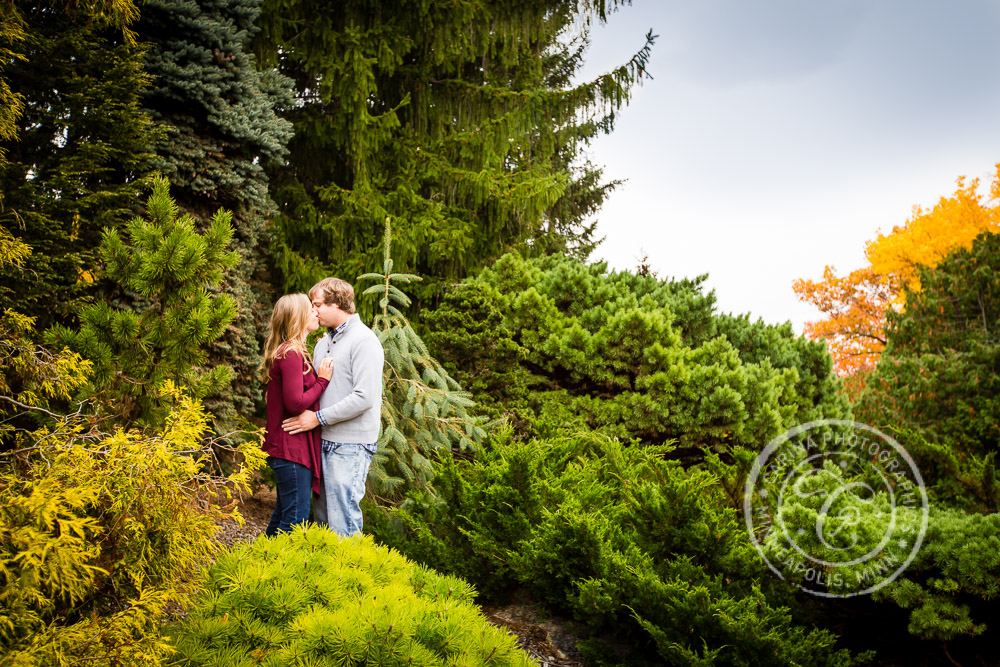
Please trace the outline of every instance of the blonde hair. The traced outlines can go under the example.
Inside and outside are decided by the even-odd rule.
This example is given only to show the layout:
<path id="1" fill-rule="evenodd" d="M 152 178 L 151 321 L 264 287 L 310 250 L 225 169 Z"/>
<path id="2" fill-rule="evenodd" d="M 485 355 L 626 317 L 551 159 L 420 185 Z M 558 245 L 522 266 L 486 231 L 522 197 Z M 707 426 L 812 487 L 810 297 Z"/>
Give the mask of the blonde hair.
<path id="1" fill-rule="evenodd" d="M 305 346 L 305 341 L 309 333 L 306 329 L 311 312 L 312 305 L 307 295 L 299 293 L 282 296 L 276 303 L 272 312 L 268 328 L 268 335 L 264 348 L 264 357 L 262 368 L 265 378 L 270 377 L 270 370 L 274 361 L 285 357 L 289 351 L 299 352 L 305 360 L 304 374 L 311 370 L 311 358 Z"/>
<path id="2" fill-rule="evenodd" d="M 330 277 L 322 280 L 313 286 L 309 292 L 310 300 L 321 296 L 324 304 L 335 305 L 347 314 L 353 314 L 355 310 L 354 298 L 355 298 L 354 290 L 350 283 L 340 279 Z"/>

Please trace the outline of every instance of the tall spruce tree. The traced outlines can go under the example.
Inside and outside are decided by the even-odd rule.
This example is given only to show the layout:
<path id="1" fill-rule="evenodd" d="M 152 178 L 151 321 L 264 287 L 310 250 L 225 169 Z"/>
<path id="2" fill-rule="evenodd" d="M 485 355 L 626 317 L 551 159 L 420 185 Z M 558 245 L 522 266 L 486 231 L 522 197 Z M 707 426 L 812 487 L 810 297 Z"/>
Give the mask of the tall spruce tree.
<path id="1" fill-rule="evenodd" d="M 0 243 L 30 246 L 33 250 L 20 266 L 8 265 L 0 269 L 0 302 L 36 317 L 40 329 L 54 322 L 72 323 L 81 305 L 93 299 L 98 287 L 92 276 L 102 227 L 118 227 L 130 215 L 137 201 L 136 182 L 149 172 L 153 131 L 149 116 L 140 108 L 139 97 L 147 81 L 142 69 L 142 51 L 124 26 L 133 18 L 133 3 L 109 0 L 105 2 L 79 2 L 74 11 L 46 4 L 4 6 L 0 25 L 0 54 L 5 59 L 0 75 L 0 96 L 4 101 L 0 129 Z"/>
<path id="2" fill-rule="evenodd" d="M 233 367 L 236 380 L 229 395 L 208 404 L 217 416 L 252 413 L 262 387 L 256 374 L 261 362 L 260 341 L 271 299 L 262 272 L 265 243 L 265 220 L 275 209 L 269 197 L 264 164 L 283 160 L 292 131 L 291 123 L 279 117 L 276 110 L 292 106 L 291 82 L 275 71 L 257 71 L 254 57 L 246 50 L 260 12 L 260 0 L 150 0 L 142 5 L 142 16 L 136 27 L 139 38 L 149 44 L 147 71 L 153 79 L 143 102 L 166 132 L 156 147 L 158 169 L 171 180 L 173 195 L 182 207 L 204 226 L 220 205 L 232 212 L 235 230 L 234 247 L 243 259 L 227 277 L 222 289 L 235 298 L 239 311 L 238 317 L 211 349 L 211 361 Z"/>
<path id="3" fill-rule="evenodd" d="M 572 87 L 568 84 L 581 65 L 586 33 L 571 38 L 570 31 L 583 25 L 576 12 L 604 19 L 609 2 L 556 0 L 514 4 L 500 0 L 469 0 L 414 3 L 392 0 L 317 3 L 304 0 L 265 0 L 258 49 L 262 60 L 295 79 L 297 102 L 288 114 L 296 129 L 288 162 L 273 172 L 274 195 L 282 214 L 276 218 L 276 266 L 284 290 L 302 289 L 323 275 L 355 276 L 375 268 L 383 219 L 395 219 L 395 257 L 398 267 L 426 278 L 414 291 L 418 303 L 439 292 L 442 282 L 466 275 L 514 246 L 529 246 L 534 251 L 590 245 L 590 231 L 583 222 L 615 184 L 602 182 L 598 171 L 577 160 L 589 139 L 612 128 L 615 113 L 643 74 L 653 36 L 637 39 L 638 54 L 628 64 L 591 82 Z"/>

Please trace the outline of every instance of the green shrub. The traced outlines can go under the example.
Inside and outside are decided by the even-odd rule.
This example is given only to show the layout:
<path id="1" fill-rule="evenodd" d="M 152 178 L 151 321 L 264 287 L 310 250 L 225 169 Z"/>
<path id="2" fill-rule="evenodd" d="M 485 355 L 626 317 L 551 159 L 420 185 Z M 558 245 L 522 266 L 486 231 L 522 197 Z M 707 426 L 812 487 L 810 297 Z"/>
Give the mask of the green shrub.
<path id="1" fill-rule="evenodd" d="M 441 497 L 411 495 L 400 509 L 389 511 L 367 525 L 382 539 L 410 556 L 469 578 L 489 596 L 497 597 L 514 588 L 526 589 L 549 609 L 572 617 L 591 638 L 582 647 L 592 662 L 742 665 L 847 665 L 853 661 L 846 651 L 835 649 L 835 636 L 794 618 L 792 589 L 770 578 L 735 511 L 730 508 L 711 474 L 685 470 L 678 462 L 665 459 L 670 447 L 629 447 L 613 439 L 590 433 L 570 437 L 519 442 L 497 435 L 474 463 L 447 464 L 435 482 Z M 608 654 L 608 631 L 614 631 L 614 642 L 631 646 L 630 656 Z"/>
<path id="2" fill-rule="evenodd" d="M 938 481 L 933 488 L 939 500 L 931 498 L 924 528 L 919 487 L 904 475 L 892 476 L 892 495 L 884 488 L 878 465 L 840 468 L 832 456 L 783 492 L 788 469 L 800 469 L 805 460 L 827 447 L 822 438 L 815 438 L 809 446 L 786 447 L 768 476 L 757 479 L 767 490 L 772 512 L 786 529 L 769 531 L 763 546 L 771 563 L 802 562 L 797 553 L 808 553 L 813 559 L 838 564 L 823 571 L 837 582 L 830 593 L 853 594 L 875 587 L 872 599 L 896 604 L 907 612 L 909 633 L 922 639 L 946 642 L 984 635 L 996 614 L 995 601 L 1000 594 L 1000 513 L 978 514 L 947 506 L 947 499 L 963 497 L 970 503 L 975 500 L 974 488 L 954 496 L 955 490 L 976 481 L 977 475 L 946 480 L 948 472 L 968 471 L 967 463 L 976 463 L 975 457 L 959 457 L 914 435 L 915 450 L 940 456 L 954 465 L 934 471 Z M 793 569 L 782 567 L 784 578 L 792 583 L 807 584 L 810 568 Z M 990 652 L 988 636 L 977 645 L 966 640 L 964 650 Z M 886 578 L 900 566 L 899 577 Z M 779 510 L 774 499 L 783 496 Z"/>
<path id="3" fill-rule="evenodd" d="M 205 589 L 195 608 L 172 633 L 176 664 L 189 665 L 442 665 L 531 665 L 527 655 L 515 647 L 514 638 L 488 623 L 472 602 L 475 590 L 468 584 L 413 563 L 393 550 L 375 544 L 370 537 L 342 539 L 324 528 L 307 524 L 274 538 L 262 537 L 222 555 L 207 572 Z"/>
<path id="4" fill-rule="evenodd" d="M 425 314 L 431 351 L 491 416 L 507 416 L 524 437 L 544 437 L 556 423 L 569 433 L 593 429 L 623 439 L 656 445 L 673 439 L 679 446 L 676 454 L 699 460 L 705 447 L 723 451 L 740 445 L 756 449 L 792 425 L 820 418 L 844 418 L 850 414 L 824 345 L 795 336 L 790 324 L 775 326 L 714 312 L 714 293 L 704 293 L 703 279 L 675 281 L 608 270 L 605 263 L 589 264 L 565 257 L 550 256 L 528 259 L 509 253 L 479 274 L 448 291 L 441 306 Z"/>
<path id="5" fill-rule="evenodd" d="M 908 629 L 911 634 L 924 639 L 949 641 L 958 638 L 982 635 L 987 629 L 995 632 L 996 600 L 1000 593 L 1000 514 L 994 513 L 988 515 L 968 514 L 959 509 L 932 509 L 924 544 L 902 577 L 875 594 L 876 599 L 887 599 L 910 611 Z"/>

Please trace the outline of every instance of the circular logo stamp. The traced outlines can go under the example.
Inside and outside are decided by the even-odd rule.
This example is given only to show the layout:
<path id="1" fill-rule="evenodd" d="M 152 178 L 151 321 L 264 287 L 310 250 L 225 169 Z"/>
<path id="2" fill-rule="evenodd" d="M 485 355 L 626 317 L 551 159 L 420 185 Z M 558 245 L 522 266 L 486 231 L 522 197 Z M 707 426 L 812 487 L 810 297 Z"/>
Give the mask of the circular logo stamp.
<path id="1" fill-rule="evenodd" d="M 756 459 L 745 485 L 744 514 L 751 539 L 772 572 L 812 594 L 827 597 L 848 597 L 868 594 L 892 582 L 910 564 L 922 545 L 928 522 L 929 507 L 923 480 L 911 457 L 897 441 L 871 426 L 847 420 L 819 420 L 796 426 L 772 440 Z"/>

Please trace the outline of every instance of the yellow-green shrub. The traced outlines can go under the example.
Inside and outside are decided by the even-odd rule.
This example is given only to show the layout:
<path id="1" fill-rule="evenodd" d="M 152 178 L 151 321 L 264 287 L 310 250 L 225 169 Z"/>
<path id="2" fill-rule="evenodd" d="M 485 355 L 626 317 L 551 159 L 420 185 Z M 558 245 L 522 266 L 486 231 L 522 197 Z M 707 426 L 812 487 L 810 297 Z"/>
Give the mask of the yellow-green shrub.
<path id="1" fill-rule="evenodd" d="M 214 550 L 215 520 L 228 512 L 219 504 L 230 495 L 230 486 L 245 486 L 251 471 L 263 463 L 258 444 L 248 443 L 241 448 L 244 463 L 230 479 L 211 476 L 205 463 L 208 417 L 200 405 L 166 382 L 160 390 L 161 400 L 171 408 L 164 428 L 156 432 L 104 431 L 104 424 L 82 405 L 64 417 L 55 412 L 86 378 L 90 365 L 69 351 L 55 354 L 36 348 L 24 338 L 31 321 L 8 312 L 0 317 L 0 415 L 4 426 L 0 431 L 0 665 L 65 664 L 86 659 L 90 664 L 145 665 L 156 662 L 168 650 L 160 636 L 159 623 L 168 604 L 185 604 L 197 587 L 200 571 Z"/>
<path id="2" fill-rule="evenodd" d="M 264 537 L 222 555 L 208 571 L 206 587 L 195 608 L 173 632 L 176 664 L 221 666 L 251 664 L 276 666 L 293 665 L 489 665 L 495 667 L 532 664 L 527 655 L 515 647 L 514 638 L 488 623 L 473 603 L 473 587 L 457 578 L 443 575 L 412 562 L 389 548 L 376 545 L 369 536 L 342 539 L 325 528 L 309 524 L 273 538 Z"/>

